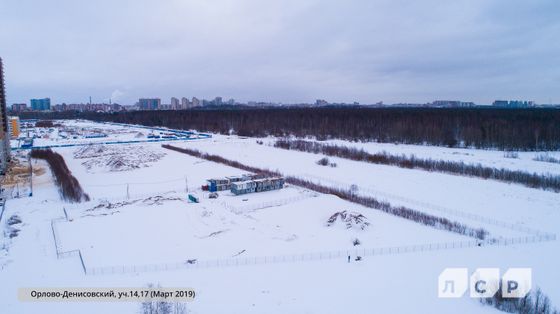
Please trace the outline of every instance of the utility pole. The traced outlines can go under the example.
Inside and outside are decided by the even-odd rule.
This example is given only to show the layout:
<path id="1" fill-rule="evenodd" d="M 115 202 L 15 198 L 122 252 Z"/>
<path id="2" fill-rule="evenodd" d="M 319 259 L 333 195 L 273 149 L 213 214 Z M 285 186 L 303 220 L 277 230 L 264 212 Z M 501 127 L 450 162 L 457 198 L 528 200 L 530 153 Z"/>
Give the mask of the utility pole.
<path id="1" fill-rule="evenodd" d="M 185 177 L 185 182 L 186 192 L 188 195 L 189 190 L 188 192 L 188 180 L 186 176 Z"/>
<path id="2" fill-rule="evenodd" d="M 32 197 L 33 193 L 33 180 L 32 182 L 33 172 L 31 158 L 30 154 L 29 152 L 28 156 L 30 172 L 30 192 L 29 196 Z"/>
<path id="3" fill-rule="evenodd" d="M 129 190 L 129 185 L 127 182 L 127 199 L 130 199 Z"/>

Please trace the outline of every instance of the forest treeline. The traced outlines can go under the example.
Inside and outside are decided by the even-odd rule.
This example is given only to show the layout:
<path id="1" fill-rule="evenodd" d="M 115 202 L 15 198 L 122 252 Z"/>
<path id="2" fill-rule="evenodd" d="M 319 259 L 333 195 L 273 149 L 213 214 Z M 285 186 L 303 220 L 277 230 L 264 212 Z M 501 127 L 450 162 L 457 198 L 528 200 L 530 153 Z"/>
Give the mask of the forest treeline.
<path id="1" fill-rule="evenodd" d="M 416 222 L 421 224 L 471 237 L 482 240 L 486 239 L 490 235 L 488 231 L 482 228 L 474 228 L 446 218 L 432 215 L 402 206 L 394 206 L 385 201 L 380 201 L 372 197 L 358 195 L 352 191 L 339 188 L 325 186 L 300 178 L 289 176 L 285 178 L 286 182 L 298 186 L 321 193 L 336 195 L 342 199 L 384 212 L 399 217 Z M 281 176 L 281 174 L 276 172 L 247 165 L 237 161 L 227 159 L 221 156 L 204 153 L 194 149 L 182 148 L 170 145 L 164 144 L 161 147 L 189 155 L 195 157 L 223 164 L 249 172 L 265 174 L 271 176 Z"/>
<path id="2" fill-rule="evenodd" d="M 502 283 L 500 280 L 498 292 L 489 298 L 480 298 L 480 302 L 485 305 L 493 306 L 495 308 L 503 312 L 509 313 L 530 314 L 560 314 L 560 311 L 553 307 L 552 303 L 548 296 L 542 292 L 541 288 L 533 289 L 522 298 L 511 298 L 503 297 L 501 292 L 502 290 Z"/>
<path id="3" fill-rule="evenodd" d="M 290 150 L 294 150 L 318 154 L 322 154 L 333 157 L 337 157 L 376 164 L 380 164 L 412 169 L 420 169 L 430 171 L 483 178 L 501 181 L 509 183 L 516 183 L 524 185 L 528 187 L 555 191 L 560 193 L 560 175 L 530 173 L 525 171 L 488 167 L 479 164 L 469 164 L 459 161 L 436 160 L 428 158 L 420 158 L 413 155 L 408 156 L 391 154 L 387 152 L 370 153 L 358 148 L 323 143 L 311 141 L 286 139 L 279 139 L 274 143 L 274 147 Z"/>
<path id="4" fill-rule="evenodd" d="M 83 191 L 79 182 L 72 174 L 61 155 L 49 149 L 33 149 L 30 154 L 32 158 L 45 160 L 48 164 L 54 177 L 54 181 L 58 188 L 62 199 L 72 203 L 76 202 L 77 203 L 90 200 L 89 196 Z"/>
<path id="5" fill-rule="evenodd" d="M 179 129 L 191 129 L 226 134 L 233 133 L 242 136 L 286 136 L 307 137 L 312 136 L 318 139 L 330 139 L 335 138 L 356 141 L 371 141 L 412 144 L 425 144 L 438 146 L 488 148 L 507 150 L 560 150 L 560 110 L 551 108 L 516 109 L 490 108 L 337 108 L 263 108 L 219 110 L 202 109 L 179 111 L 136 111 L 116 113 L 66 112 L 48 114 L 34 113 L 21 114 L 22 118 L 80 118 L 98 121 L 106 121 L 137 124 L 148 126 L 162 126 Z"/>

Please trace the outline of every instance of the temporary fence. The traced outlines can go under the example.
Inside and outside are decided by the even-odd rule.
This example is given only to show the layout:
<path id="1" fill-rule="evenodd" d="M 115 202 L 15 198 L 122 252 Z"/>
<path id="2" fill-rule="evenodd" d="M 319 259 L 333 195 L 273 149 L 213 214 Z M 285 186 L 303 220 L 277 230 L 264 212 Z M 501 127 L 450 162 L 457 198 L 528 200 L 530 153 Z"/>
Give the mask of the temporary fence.
<path id="1" fill-rule="evenodd" d="M 353 190 L 358 194 L 363 194 L 382 197 L 386 200 L 395 200 L 419 206 L 423 208 L 429 209 L 454 216 L 464 218 L 515 231 L 539 236 L 540 235 L 550 235 L 550 233 L 539 230 L 502 221 L 475 214 L 425 202 L 402 196 L 377 190 L 370 187 L 366 187 L 344 183 L 315 175 L 303 174 L 303 179 L 309 179 L 318 181 L 323 183 L 327 183 L 342 189 Z"/>
<path id="2" fill-rule="evenodd" d="M 80 261 L 84 274 L 87 274 L 87 269 L 81 252 L 79 249 L 75 250 L 61 251 L 60 238 L 57 231 L 56 224 L 61 221 L 68 221 L 68 215 L 65 207 L 63 210 L 65 217 L 57 218 L 51 220 L 51 229 L 52 231 L 57 259 L 63 259 L 71 257 L 78 257 Z"/>
<path id="3" fill-rule="evenodd" d="M 149 143 L 153 143 L 173 141 L 175 142 L 180 141 L 190 141 L 204 139 L 211 137 L 210 135 L 206 135 L 198 134 L 198 137 L 194 138 L 167 138 L 159 139 L 139 140 L 117 141 L 90 142 L 84 143 L 62 144 L 44 145 L 40 146 L 24 147 L 13 147 L 10 149 L 14 151 L 19 150 L 43 149 L 54 148 L 77 147 L 83 146 L 94 145 L 109 145 L 130 144 Z"/>
<path id="4" fill-rule="evenodd" d="M 19 182 L 14 185 L 7 186 L 3 185 L 4 190 L 1 194 L 3 199 L 15 199 L 32 196 L 31 195 L 32 191 L 31 183 L 31 179 L 27 180 L 24 181 L 26 182 Z"/>
<path id="5" fill-rule="evenodd" d="M 329 260 L 368 257 L 432 251 L 490 246 L 504 246 L 557 240 L 556 235 L 478 215 L 451 209 L 436 205 L 378 191 L 371 188 L 358 187 L 315 176 L 308 175 L 304 177 L 334 184 L 338 187 L 352 189 L 359 193 L 368 193 L 407 202 L 449 214 L 478 221 L 529 234 L 528 236 L 505 238 L 494 238 L 483 240 L 471 240 L 385 247 L 365 249 L 356 249 L 272 256 L 242 257 L 202 260 L 188 260 L 172 263 L 133 265 L 121 265 L 94 267 L 87 267 L 80 250 L 73 250 L 64 252 L 60 251 L 56 229 L 56 221 L 69 220 L 68 210 L 63 207 L 64 217 L 56 219 L 51 222 L 56 248 L 57 258 L 64 258 L 74 256 L 79 257 L 84 273 L 90 275 L 99 275 L 133 273 L 219 267 L 284 263 L 310 261 Z M 236 207 L 226 203 L 221 203 L 225 208 L 237 212 L 245 212 L 273 206 L 279 206 L 316 196 L 319 194 L 307 194 L 282 199 Z M 179 191 L 168 191 L 164 193 L 150 193 L 130 195 L 129 199 L 142 199 L 147 197 L 160 196 L 175 193 Z M 76 205 L 83 210 L 91 202 Z M 125 201 L 121 197 L 114 200 Z"/>
<path id="6" fill-rule="evenodd" d="M 87 184 L 82 186 L 86 192 L 96 188 L 103 188 L 112 187 L 112 194 L 120 190 L 120 195 L 110 196 L 111 197 L 90 195 L 91 200 L 107 200 L 112 201 L 130 199 L 152 196 L 159 194 L 172 192 L 177 193 L 185 193 L 201 190 L 201 186 L 188 185 L 187 177 L 182 177 L 162 181 L 140 182 L 115 183 L 99 184 Z M 162 189 L 162 185 L 171 187 L 168 189 Z M 138 193 L 138 190 L 149 191 Z M 170 185 L 169 183 L 174 183 Z"/>
<path id="7" fill-rule="evenodd" d="M 68 211 L 74 211 L 82 209 L 87 209 L 94 206 L 98 205 L 104 202 L 112 203 L 117 202 L 131 202 L 140 200 L 144 200 L 152 197 L 163 196 L 161 197 L 170 196 L 175 196 L 180 197 L 186 200 L 186 193 L 184 189 L 177 189 L 175 190 L 169 190 L 158 192 L 152 192 L 131 194 L 127 196 L 115 196 L 109 197 L 105 196 L 101 197 L 91 197 L 90 201 L 86 202 L 78 203 L 66 204 L 65 207 Z"/>
<path id="8" fill-rule="evenodd" d="M 295 202 L 318 196 L 319 195 L 315 193 L 311 194 L 300 195 L 281 199 L 263 202 L 241 206 L 234 206 L 230 204 L 223 202 L 222 205 L 227 209 L 233 212 L 238 213 L 248 212 L 270 207 L 281 206 L 289 204 Z"/>
<path id="9" fill-rule="evenodd" d="M 187 200 L 186 196 L 187 194 L 186 189 L 181 189 L 166 190 L 158 192 L 154 191 L 143 193 L 131 193 L 127 196 L 117 196 L 109 197 L 105 196 L 99 197 L 91 197 L 91 201 L 80 203 L 68 204 L 64 207 L 73 211 L 81 209 L 87 209 L 88 207 L 97 205 L 101 202 L 122 202 L 146 199 L 151 197 L 175 195 L 183 197 Z M 286 198 L 240 206 L 235 206 L 225 202 L 220 203 L 224 208 L 237 213 L 247 212 L 269 207 L 280 206 L 318 196 L 318 193 L 305 193 L 307 194 L 294 196 Z M 201 188 L 198 186 L 191 186 L 187 188 L 189 192 L 200 192 Z M 142 183 L 134 183 L 138 185 Z M 121 186 L 123 184 L 115 184 Z"/>
<path id="10" fill-rule="evenodd" d="M 188 135 L 198 135 L 203 137 L 204 138 L 211 138 L 212 136 L 211 134 L 203 133 L 197 133 L 199 132 L 185 130 L 171 129 L 163 127 L 154 127 L 135 124 L 128 124 L 112 122 L 102 122 L 103 124 L 119 126 L 130 128 L 130 127 L 146 129 L 154 130 L 158 131 L 169 132 Z"/>
<path id="11" fill-rule="evenodd" d="M 17 175 L 13 174 L 13 178 L 17 181 L 13 182 L 5 182 L 6 177 L 5 175 L 2 182 L 0 182 L 0 186 L 2 187 L 1 196 L 4 200 L 9 199 L 15 199 L 24 197 L 28 197 L 32 195 L 32 166 L 30 161 L 24 178 L 21 173 Z M 18 176 L 18 178 L 15 177 Z"/>
<path id="12" fill-rule="evenodd" d="M 91 267 L 87 268 L 86 274 L 91 275 L 103 275 L 133 273 L 165 271 L 188 269 L 241 266 L 248 265 L 257 265 L 300 262 L 311 261 L 346 259 L 361 260 L 365 257 L 369 257 L 434 251 L 482 247 L 487 246 L 504 246 L 556 240 L 556 235 L 550 234 L 545 235 L 520 237 L 504 239 L 493 239 L 481 241 L 473 240 L 410 245 L 362 249 L 342 250 L 310 253 L 270 256 L 244 257 L 229 258 L 205 260 L 185 260 L 184 262 L 155 264 L 133 265 L 122 265 L 99 267 Z"/>
<path id="13" fill-rule="evenodd" d="M 190 136 L 187 138 L 183 137 L 175 138 L 163 138 L 155 139 L 139 140 L 117 141 L 108 141 L 92 142 L 82 143 L 60 144 L 26 147 L 13 147 L 10 149 L 14 151 L 19 150 L 42 149 L 52 148 L 75 147 L 81 146 L 85 146 L 93 144 L 105 145 L 126 144 L 151 143 L 173 141 L 189 141 L 205 139 L 211 138 L 213 136 L 211 134 L 201 133 L 195 133 L 188 131 L 168 129 L 155 127 L 137 126 L 128 125 L 124 124 L 120 124 L 112 123 L 112 124 L 124 126 L 129 127 L 140 128 L 163 131 L 179 134 L 188 135 Z M 194 136 L 196 137 L 189 137 Z"/>

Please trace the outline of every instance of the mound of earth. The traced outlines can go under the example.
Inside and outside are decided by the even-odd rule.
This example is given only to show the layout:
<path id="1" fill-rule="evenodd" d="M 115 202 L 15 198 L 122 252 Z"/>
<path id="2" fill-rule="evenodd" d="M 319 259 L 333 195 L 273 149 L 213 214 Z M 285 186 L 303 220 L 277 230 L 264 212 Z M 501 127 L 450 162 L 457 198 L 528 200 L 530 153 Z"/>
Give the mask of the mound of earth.
<path id="1" fill-rule="evenodd" d="M 356 229 L 365 230 L 370 224 L 365 216 L 359 213 L 354 212 L 340 211 L 342 212 L 337 212 L 332 215 L 327 221 L 326 225 L 331 226 L 335 224 L 339 221 L 345 224 L 347 229 L 356 228 Z"/>

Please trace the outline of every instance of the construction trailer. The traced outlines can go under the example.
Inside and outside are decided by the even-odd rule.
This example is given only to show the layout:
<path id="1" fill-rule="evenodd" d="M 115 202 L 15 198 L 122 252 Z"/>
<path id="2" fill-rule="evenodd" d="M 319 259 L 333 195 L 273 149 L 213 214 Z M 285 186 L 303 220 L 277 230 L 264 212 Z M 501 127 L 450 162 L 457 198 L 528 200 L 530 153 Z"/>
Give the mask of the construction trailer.
<path id="1" fill-rule="evenodd" d="M 216 192 L 221 191 L 230 190 L 233 183 L 242 182 L 255 179 L 262 178 L 265 176 L 261 174 L 244 174 L 237 176 L 229 176 L 222 178 L 215 178 L 207 180 L 208 184 L 208 191 L 212 192 Z"/>
<path id="2" fill-rule="evenodd" d="M 208 184 L 208 191 L 213 192 L 228 190 L 230 186 L 229 180 L 228 180 L 224 178 L 215 178 L 213 179 L 209 179 L 207 180 Z"/>
<path id="3" fill-rule="evenodd" d="M 245 194 L 255 192 L 257 186 L 257 182 L 254 180 L 248 180 L 250 181 L 236 182 L 231 185 L 231 192 L 237 195 Z"/>
<path id="4" fill-rule="evenodd" d="M 232 183 L 231 186 L 231 192 L 238 195 L 257 192 L 261 192 L 280 189 L 284 188 L 285 180 L 283 177 L 272 177 L 268 178 L 264 178 Z"/>

